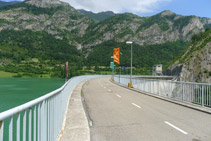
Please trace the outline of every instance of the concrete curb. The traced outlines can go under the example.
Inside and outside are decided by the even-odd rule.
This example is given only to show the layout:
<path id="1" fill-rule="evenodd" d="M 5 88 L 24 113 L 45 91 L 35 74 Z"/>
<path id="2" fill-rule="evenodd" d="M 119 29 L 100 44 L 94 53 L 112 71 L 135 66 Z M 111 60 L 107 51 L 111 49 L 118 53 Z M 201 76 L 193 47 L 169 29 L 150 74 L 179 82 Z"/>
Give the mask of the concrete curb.
<path id="1" fill-rule="evenodd" d="M 72 93 L 71 97 L 69 101 L 68 109 L 65 126 L 62 136 L 60 140 L 63 141 L 90 141 L 90 129 L 88 124 L 88 120 L 84 109 L 82 101 L 81 92 L 82 88 L 86 81 L 83 81 L 76 86 Z"/>
<path id="2" fill-rule="evenodd" d="M 82 102 L 86 116 L 88 120 L 89 127 L 93 126 L 92 123 L 93 125 L 93 121 L 91 119 L 89 114 L 87 110 L 86 101 L 84 97 L 84 91 L 83 90 L 85 85 L 89 83 L 89 80 L 85 82 L 82 87 L 81 92 Z"/>
<path id="3" fill-rule="evenodd" d="M 119 86 L 123 87 L 127 89 L 129 89 L 136 92 L 142 93 L 142 94 L 150 96 L 156 98 L 169 102 L 182 106 L 193 109 L 199 111 L 209 114 L 211 114 L 211 108 L 204 107 L 193 104 L 187 102 L 183 102 L 175 100 L 174 100 L 167 98 L 161 96 L 146 92 L 140 90 L 135 88 L 130 88 L 122 84 L 115 82 L 110 79 L 111 82 Z"/>

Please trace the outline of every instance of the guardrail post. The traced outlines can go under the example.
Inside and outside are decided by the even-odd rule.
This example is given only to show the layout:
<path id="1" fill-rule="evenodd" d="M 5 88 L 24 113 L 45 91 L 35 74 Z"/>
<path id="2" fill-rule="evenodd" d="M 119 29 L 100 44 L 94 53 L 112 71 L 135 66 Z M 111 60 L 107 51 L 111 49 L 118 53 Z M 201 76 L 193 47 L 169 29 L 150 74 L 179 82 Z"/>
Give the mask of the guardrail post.
<path id="1" fill-rule="evenodd" d="M 143 91 L 145 91 L 146 87 L 145 89 L 146 85 L 146 80 L 144 78 L 144 86 Z"/>
<path id="2" fill-rule="evenodd" d="M 0 121 L 0 141 L 3 141 L 3 134 L 4 122 L 2 121 Z"/>
<path id="3" fill-rule="evenodd" d="M 182 101 L 184 101 L 184 95 L 185 91 L 184 86 L 184 81 L 182 84 Z"/>
<path id="4" fill-rule="evenodd" d="M 17 121 L 16 125 L 17 123 L 16 132 L 16 141 L 20 141 L 20 113 L 17 113 Z"/>
<path id="5" fill-rule="evenodd" d="M 202 106 L 204 106 L 204 85 L 202 85 L 202 98 L 201 103 L 202 101 Z"/>
<path id="6" fill-rule="evenodd" d="M 9 123 L 9 141 L 13 141 L 13 117 L 11 115 Z"/>
<path id="7" fill-rule="evenodd" d="M 160 80 L 158 80 L 158 93 L 160 96 Z"/>

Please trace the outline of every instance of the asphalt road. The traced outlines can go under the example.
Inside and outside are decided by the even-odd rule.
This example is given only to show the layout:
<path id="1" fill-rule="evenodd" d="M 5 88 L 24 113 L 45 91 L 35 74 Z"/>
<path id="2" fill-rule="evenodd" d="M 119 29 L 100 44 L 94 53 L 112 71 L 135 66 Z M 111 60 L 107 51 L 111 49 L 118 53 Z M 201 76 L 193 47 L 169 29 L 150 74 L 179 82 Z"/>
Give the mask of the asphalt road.
<path id="1" fill-rule="evenodd" d="M 116 85 L 110 82 L 108 78 L 101 78 L 88 81 L 83 88 L 85 103 L 85 108 L 90 120 L 90 127 L 91 141 L 211 141 L 211 115 L 185 107 L 168 102 L 136 92 L 127 89 Z"/>

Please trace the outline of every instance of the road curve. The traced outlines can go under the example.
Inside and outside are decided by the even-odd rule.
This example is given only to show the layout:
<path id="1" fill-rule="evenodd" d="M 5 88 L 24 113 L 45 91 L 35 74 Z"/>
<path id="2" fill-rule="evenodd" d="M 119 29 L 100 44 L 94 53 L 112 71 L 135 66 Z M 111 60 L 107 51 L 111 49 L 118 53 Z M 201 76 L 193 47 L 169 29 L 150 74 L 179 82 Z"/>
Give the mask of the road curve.
<path id="1" fill-rule="evenodd" d="M 87 114 L 90 120 L 90 127 L 91 141 L 211 141 L 211 115 L 185 107 L 168 102 L 136 92 L 127 89 L 116 85 L 110 82 L 108 78 L 99 78 L 97 79 L 90 80 L 83 86 L 83 95 L 85 100 L 84 103 Z"/>

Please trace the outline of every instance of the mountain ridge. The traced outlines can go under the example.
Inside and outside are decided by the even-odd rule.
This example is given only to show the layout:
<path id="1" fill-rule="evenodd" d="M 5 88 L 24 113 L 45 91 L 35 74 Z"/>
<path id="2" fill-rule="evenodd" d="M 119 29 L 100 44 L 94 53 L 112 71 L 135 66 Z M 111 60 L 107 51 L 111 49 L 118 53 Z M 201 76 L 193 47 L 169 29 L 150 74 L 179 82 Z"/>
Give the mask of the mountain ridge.
<path id="1" fill-rule="evenodd" d="M 103 12 L 95 13 L 91 11 L 87 11 L 83 9 L 79 9 L 78 11 L 86 15 L 90 18 L 97 21 L 102 21 L 115 15 L 117 15 L 115 13 L 111 11 L 107 11 Z"/>
<path id="2" fill-rule="evenodd" d="M 2 1 L 0 0 L 0 7 L 7 6 L 7 5 L 11 5 L 16 4 L 21 2 L 19 1 L 14 1 L 8 2 Z"/>
<path id="3" fill-rule="evenodd" d="M 44 36 L 46 40 L 48 38 L 45 36 L 49 35 L 49 39 L 53 37 L 58 41 L 56 47 L 59 47 L 59 44 L 64 44 L 68 48 L 73 47 L 77 49 L 79 53 L 81 65 L 101 65 L 105 66 L 109 65 L 110 59 L 109 55 L 112 56 L 112 49 L 119 46 L 124 48 L 126 40 L 132 40 L 134 43 L 136 53 L 141 52 L 141 48 L 143 48 L 145 52 L 141 58 L 137 55 L 138 60 L 134 61 L 134 66 L 138 66 L 143 67 L 143 62 L 148 69 L 147 71 L 151 70 L 151 66 L 154 64 L 159 63 L 167 64 L 171 55 L 177 55 L 185 48 L 185 44 L 190 41 L 193 35 L 204 31 L 206 27 L 211 27 L 211 19 L 192 16 L 184 16 L 178 15 L 170 11 L 165 11 L 150 17 L 140 17 L 130 13 L 118 14 L 99 22 L 94 21 L 87 16 L 79 12 L 68 4 L 62 2 L 59 5 L 57 0 L 49 2 L 46 0 L 38 1 L 32 0 L 17 4 L 0 8 L 0 34 L 6 34 L 4 31 L 17 33 L 16 32 L 20 33 L 21 38 L 28 35 L 28 30 L 40 36 Z M 6 46 L 11 49 L 15 43 L 19 48 L 23 48 L 21 45 L 17 44 L 18 37 L 14 38 L 8 45 L 6 36 L 1 46 Z M 155 46 L 159 46 L 161 57 L 157 56 L 158 60 L 153 60 L 146 55 L 151 55 L 155 56 L 156 52 L 150 50 L 150 48 L 156 50 Z M 13 59 L 0 57 L 0 60 L 9 59 L 2 65 L 16 64 Z M 5 51 L 7 54 L 6 56 L 14 56 L 18 54 L 11 52 L 9 55 L 7 49 L 2 47 L 1 50 Z M 54 56 L 53 60 L 59 64 L 67 60 L 61 57 L 60 61 L 56 61 L 57 56 Z M 125 58 L 121 64 L 128 66 L 129 62 Z M 99 55 L 100 51 L 107 52 L 107 56 Z M 34 47 L 37 43 L 32 42 L 28 45 Z M 40 63 L 45 59 L 38 56 L 38 59 Z M 128 50 L 123 48 L 126 57 L 128 54 Z M 46 48 L 41 43 L 38 48 Z M 78 67 L 75 61 L 73 65 Z M 96 60 L 103 60 L 100 62 L 96 62 Z M 25 48 L 27 50 L 31 52 L 30 49 Z M 98 58 L 93 57 L 98 55 Z M 12 69 L 6 69 L 7 71 Z M 40 64 L 36 65 L 39 67 Z"/>
<path id="4" fill-rule="evenodd" d="M 178 76 L 178 80 L 182 81 L 197 82 L 201 82 L 210 83 L 211 81 L 211 29 L 207 29 L 205 32 L 195 35 L 192 37 L 192 41 L 188 47 L 180 57 L 168 68 L 167 73 L 168 74 L 172 73 L 170 74 L 176 75 Z"/>

